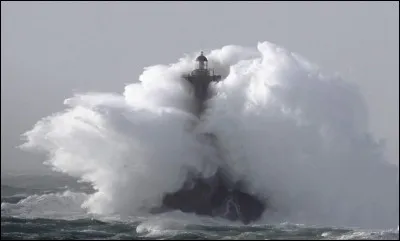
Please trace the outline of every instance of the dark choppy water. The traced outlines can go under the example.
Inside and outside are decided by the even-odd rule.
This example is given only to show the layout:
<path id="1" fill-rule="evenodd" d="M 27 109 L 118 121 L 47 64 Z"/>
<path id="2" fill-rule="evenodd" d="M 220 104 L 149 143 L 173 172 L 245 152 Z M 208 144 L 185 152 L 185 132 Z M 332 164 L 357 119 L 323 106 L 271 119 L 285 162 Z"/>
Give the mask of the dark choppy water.
<path id="1" fill-rule="evenodd" d="M 156 226 L 146 225 L 140 222 L 125 223 L 121 222 L 105 222 L 97 220 L 84 219 L 70 220 L 60 220 L 36 218 L 37 219 L 25 219 L 9 217 L 2 217 L 1 222 L 1 238 L 4 239 L 198 239 L 258 239 L 262 240 L 269 239 L 373 239 L 391 239 L 395 240 L 399 238 L 398 232 L 383 231 L 377 232 L 358 231 L 346 229 L 316 228 L 310 228 L 293 225 L 269 226 L 217 226 L 195 225 L 184 225 L 180 228 L 168 228 L 162 229 Z"/>
<path id="2" fill-rule="evenodd" d="M 80 201 L 79 195 L 90 192 L 90 188 L 84 185 L 78 185 L 72 180 L 49 177 L 44 177 L 39 180 L 30 177 L 2 178 L 1 195 L 1 239 L 130 239 L 259 239 L 263 240 L 268 239 L 384 239 L 399 240 L 399 230 L 361 230 L 340 228 L 314 227 L 307 227 L 303 225 L 295 224 L 265 225 L 252 225 L 248 226 L 238 225 L 231 225 L 221 222 L 197 221 L 193 223 L 191 218 L 184 221 L 165 216 L 154 216 L 145 218 L 127 219 L 95 218 L 83 213 L 76 204 Z"/>

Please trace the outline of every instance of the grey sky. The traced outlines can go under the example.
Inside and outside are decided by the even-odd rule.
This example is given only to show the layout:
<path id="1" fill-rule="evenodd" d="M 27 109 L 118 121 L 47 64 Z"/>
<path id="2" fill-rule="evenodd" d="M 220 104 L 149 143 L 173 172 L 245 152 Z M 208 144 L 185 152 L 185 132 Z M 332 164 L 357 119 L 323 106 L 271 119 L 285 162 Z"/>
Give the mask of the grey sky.
<path id="1" fill-rule="evenodd" d="M 331 73 L 338 72 L 348 80 L 358 83 L 369 107 L 371 128 L 378 137 L 386 138 L 388 142 L 387 155 L 392 162 L 398 163 L 399 127 L 399 2 L 110 2 L 2 2 L 1 8 L 1 172 L 17 171 L 39 171 L 44 169 L 38 164 L 45 158 L 20 151 L 14 147 L 21 144 L 20 134 L 30 129 L 39 119 L 63 108 L 63 100 L 76 92 L 95 91 L 122 92 L 125 84 L 136 81 L 143 68 L 150 65 L 174 62 L 186 52 L 217 48 L 230 44 L 235 44 L 255 47 L 258 41 L 270 41 L 302 55 Z"/>

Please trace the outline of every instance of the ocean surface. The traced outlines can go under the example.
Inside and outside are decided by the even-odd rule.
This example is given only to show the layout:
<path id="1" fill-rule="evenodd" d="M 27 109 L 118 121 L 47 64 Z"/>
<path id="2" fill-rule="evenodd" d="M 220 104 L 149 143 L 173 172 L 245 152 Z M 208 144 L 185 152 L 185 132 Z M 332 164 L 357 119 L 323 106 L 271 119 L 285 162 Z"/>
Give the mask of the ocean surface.
<path id="1" fill-rule="evenodd" d="M 171 213 L 157 216 L 141 217 L 97 217 L 86 213 L 75 205 L 79 202 L 79 193 L 92 193 L 91 188 L 86 184 L 78 184 L 73 178 L 50 176 L 8 176 L 2 177 L 1 195 L 1 239 L 7 240 L 28 239 L 154 239 L 180 239 L 184 240 L 191 239 L 199 240 L 206 239 L 228 240 L 247 239 L 267 240 L 272 239 L 313 239 L 317 240 L 346 239 L 372 239 L 399 240 L 399 230 L 373 230 L 353 228 L 326 227 L 310 226 L 292 223 L 243 225 L 222 220 L 216 220 L 177 213 Z"/>

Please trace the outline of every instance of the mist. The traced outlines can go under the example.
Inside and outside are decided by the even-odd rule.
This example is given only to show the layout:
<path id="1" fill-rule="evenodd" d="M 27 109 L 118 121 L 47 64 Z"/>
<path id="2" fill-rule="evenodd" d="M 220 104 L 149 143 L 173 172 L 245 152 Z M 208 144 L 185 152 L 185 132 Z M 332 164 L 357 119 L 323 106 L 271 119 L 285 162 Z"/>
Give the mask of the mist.
<path id="1" fill-rule="evenodd" d="M 200 2 L 116 2 L 2 2 L 1 9 L 1 149 L 1 163 L 2 173 L 51 173 L 48 168 L 40 164 L 45 160 L 45 156 L 22 152 L 16 147 L 22 144 L 20 135 L 32 128 L 35 123 L 42 118 L 63 109 L 63 101 L 77 93 L 90 91 L 123 92 L 125 85 L 138 81 L 143 68 L 151 65 L 173 63 L 187 53 L 203 50 L 209 50 L 232 44 L 252 46 L 259 41 L 271 41 L 300 54 L 330 73 L 338 73 L 345 80 L 357 84 L 367 104 L 369 120 L 368 127 L 378 137 L 386 141 L 385 153 L 388 161 L 398 164 L 399 80 L 399 25 L 398 2 L 263 2 L 212 3 Z"/>

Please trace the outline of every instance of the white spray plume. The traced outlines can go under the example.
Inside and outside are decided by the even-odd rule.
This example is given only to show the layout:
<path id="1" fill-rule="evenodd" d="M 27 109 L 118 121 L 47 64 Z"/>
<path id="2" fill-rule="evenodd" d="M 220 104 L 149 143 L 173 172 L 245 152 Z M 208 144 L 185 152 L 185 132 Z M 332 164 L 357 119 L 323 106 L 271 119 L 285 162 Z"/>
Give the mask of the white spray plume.
<path id="1" fill-rule="evenodd" d="M 37 123 L 33 129 L 25 134 L 27 141 L 22 147 L 32 149 L 42 149 L 50 155 L 47 164 L 57 170 L 92 183 L 97 191 L 88 197 L 84 204 L 91 212 L 105 214 L 117 213 L 134 215 L 160 203 L 165 193 L 178 190 L 182 185 L 189 170 L 196 170 L 206 176 L 212 175 L 218 166 L 223 166 L 233 180 L 246 180 L 248 191 L 269 200 L 272 208 L 265 212 L 263 222 L 282 221 L 328 225 L 371 227 L 395 227 L 398 223 L 398 169 L 384 160 L 382 145 L 369 134 L 366 108 L 357 87 L 339 78 L 323 75 L 318 68 L 301 57 L 271 43 L 258 43 L 257 49 L 234 46 L 226 46 L 207 55 L 210 67 L 223 76 L 223 81 L 210 86 L 216 94 L 208 103 L 210 107 L 195 127 L 190 124 L 198 121 L 190 111 L 193 97 L 181 75 L 191 70 L 195 55 L 180 59 L 178 63 L 167 66 L 160 65 L 147 68 L 139 78 L 140 82 L 128 85 L 123 95 L 95 93 L 81 94 L 65 101 L 69 108 L 44 119 Z M 198 139 L 197 133 L 215 133 L 225 158 L 223 162 L 218 159 L 215 150 Z"/>

